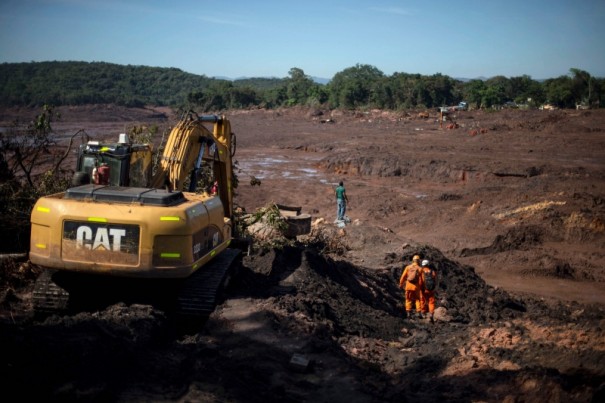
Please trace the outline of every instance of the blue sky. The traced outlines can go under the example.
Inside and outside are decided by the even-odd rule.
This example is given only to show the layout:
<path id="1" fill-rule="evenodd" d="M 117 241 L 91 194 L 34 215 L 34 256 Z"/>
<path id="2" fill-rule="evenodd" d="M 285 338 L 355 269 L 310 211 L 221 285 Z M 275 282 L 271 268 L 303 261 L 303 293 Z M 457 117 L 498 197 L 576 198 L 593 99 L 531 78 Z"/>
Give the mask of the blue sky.
<path id="1" fill-rule="evenodd" d="M 570 68 L 579 68 L 597 77 L 605 77 L 605 0 L 509 0 L 505 1 L 425 0 L 335 0 L 280 0 L 167 1 L 153 0 L 0 0 L 0 62 L 61 61 L 97 61 L 122 64 L 178 68 L 187 72 L 212 77 L 287 77 L 291 67 L 301 68 L 308 76 L 331 78 L 337 73 L 356 64 L 372 65 L 387 75 L 399 72 L 429 75 L 439 73 L 458 78 L 528 75 L 535 79 L 551 78 L 568 74 Z"/>

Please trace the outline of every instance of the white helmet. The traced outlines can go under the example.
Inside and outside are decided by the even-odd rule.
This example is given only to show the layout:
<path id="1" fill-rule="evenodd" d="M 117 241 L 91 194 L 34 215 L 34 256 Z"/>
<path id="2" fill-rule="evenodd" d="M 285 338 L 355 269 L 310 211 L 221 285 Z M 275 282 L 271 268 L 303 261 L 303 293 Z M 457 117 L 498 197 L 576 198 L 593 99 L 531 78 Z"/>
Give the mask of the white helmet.
<path id="1" fill-rule="evenodd" d="M 423 260 L 421 263 L 422 266 L 425 267 L 423 266 L 428 266 L 429 262 L 428 260 Z"/>

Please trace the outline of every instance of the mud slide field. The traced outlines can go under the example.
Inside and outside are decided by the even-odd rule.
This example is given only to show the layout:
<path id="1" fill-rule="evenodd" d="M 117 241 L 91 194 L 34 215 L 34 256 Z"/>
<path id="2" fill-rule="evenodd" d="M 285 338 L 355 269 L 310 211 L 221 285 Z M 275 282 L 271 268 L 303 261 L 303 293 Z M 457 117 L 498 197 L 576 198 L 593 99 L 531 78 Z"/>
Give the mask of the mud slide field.
<path id="1" fill-rule="evenodd" d="M 164 312 L 150 305 L 117 303 L 98 310 L 39 317 L 31 311 L 31 289 L 40 269 L 21 260 L 3 259 L 0 268 L 0 376 L 4 393 L 19 400 L 38 399 L 59 401 L 306 402 L 535 402 L 605 402 L 605 111 L 517 110 L 459 112 L 442 124 L 432 110 L 427 120 L 412 112 L 289 110 L 226 112 L 237 138 L 237 205 L 248 213 L 273 203 L 300 207 L 313 218 L 312 233 L 276 248 L 257 242 L 218 308 L 204 323 L 183 333 Z M 112 139 L 133 125 L 157 124 L 161 133 L 176 121 L 169 109 L 123 109 L 109 105 L 61 109 L 62 119 L 53 126 L 62 141 L 81 128 L 95 139 Z M 404 318 L 403 298 L 396 284 L 403 267 L 417 253 L 436 265 L 440 277 L 435 322 Z M 344 229 L 335 225 L 334 186 L 343 179 L 350 201 L 347 214 L 351 221 Z M 36 110 L 0 110 L 1 127 Z"/>

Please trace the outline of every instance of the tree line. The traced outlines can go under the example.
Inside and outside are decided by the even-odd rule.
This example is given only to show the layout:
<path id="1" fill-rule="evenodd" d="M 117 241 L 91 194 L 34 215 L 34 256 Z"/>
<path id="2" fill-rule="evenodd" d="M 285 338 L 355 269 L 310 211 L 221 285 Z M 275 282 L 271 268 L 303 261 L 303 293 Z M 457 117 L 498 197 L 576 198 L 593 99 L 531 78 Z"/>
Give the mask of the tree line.
<path id="1" fill-rule="evenodd" d="M 285 78 L 255 78 L 228 80 L 187 73 L 179 69 L 114 64 L 101 62 L 54 62 L 7 63 L 0 64 L 0 105 L 11 106 L 73 105 L 110 103 L 132 107 L 150 105 L 195 108 L 207 111 L 254 107 L 273 108 L 296 105 L 351 109 L 375 108 L 393 110 L 416 108 L 431 108 L 453 105 L 465 100 L 472 108 L 489 108 L 504 105 L 525 105 L 533 107 L 548 103 L 561 108 L 574 108 L 578 105 L 599 107 L 605 89 L 605 79 L 594 77 L 582 69 L 570 68 L 569 74 L 543 80 L 536 80 L 527 75 L 513 77 L 497 76 L 486 79 L 461 80 L 441 74 L 426 75 L 397 72 L 389 76 L 372 65 L 358 64 L 336 73 L 327 84 L 319 84 L 297 67 L 292 67 Z"/>

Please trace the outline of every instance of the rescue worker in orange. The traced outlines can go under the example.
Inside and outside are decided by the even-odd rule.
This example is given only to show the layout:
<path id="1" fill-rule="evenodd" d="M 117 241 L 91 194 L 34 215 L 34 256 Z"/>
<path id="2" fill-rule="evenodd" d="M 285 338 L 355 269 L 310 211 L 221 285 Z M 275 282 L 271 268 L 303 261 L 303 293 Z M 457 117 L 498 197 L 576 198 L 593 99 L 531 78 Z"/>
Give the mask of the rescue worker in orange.
<path id="1" fill-rule="evenodd" d="M 413 318 L 413 309 L 415 308 L 416 312 L 419 317 L 422 317 L 421 308 L 421 300 L 420 277 L 421 267 L 419 266 L 420 256 L 416 255 L 415 254 L 410 265 L 406 266 L 399 280 L 399 288 L 404 289 L 405 297 L 405 304 L 406 314 L 408 318 Z"/>
<path id="2" fill-rule="evenodd" d="M 421 305 L 423 314 L 428 314 L 431 322 L 434 323 L 435 299 L 435 295 L 438 283 L 437 271 L 430 267 L 430 262 L 426 259 L 421 262 L 420 280 L 421 298 Z"/>

